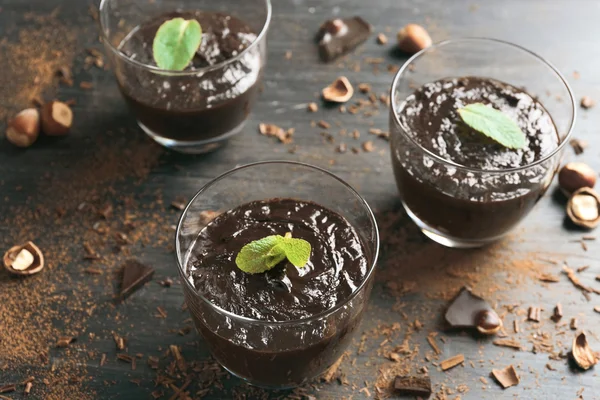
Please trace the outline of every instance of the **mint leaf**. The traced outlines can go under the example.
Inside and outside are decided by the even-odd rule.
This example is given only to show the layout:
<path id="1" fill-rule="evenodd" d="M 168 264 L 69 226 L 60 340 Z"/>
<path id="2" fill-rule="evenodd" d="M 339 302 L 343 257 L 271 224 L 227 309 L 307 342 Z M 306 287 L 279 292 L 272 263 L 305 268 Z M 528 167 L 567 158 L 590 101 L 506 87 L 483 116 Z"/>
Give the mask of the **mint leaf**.
<path id="1" fill-rule="evenodd" d="M 518 149 L 525 147 L 526 143 L 526 137 L 516 122 L 502 112 L 491 107 L 480 103 L 473 103 L 457 110 L 461 118 L 468 126 L 490 138 L 507 148 Z"/>
<path id="2" fill-rule="evenodd" d="M 202 37 L 202 31 L 199 23 L 195 20 L 185 20 L 182 18 L 175 18 L 163 23 L 157 31 L 153 43 L 153 56 L 155 61 L 159 68 L 167 70 L 180 71 L 184 70 L 189 64 L 200 45 Z"/>
<path id="3" fill-rule="evenodd" d="M 287 258 L 293 265 L 300 268 L 305 266 L 309 259 L 311 251 L 310 243 L 302 239 L 296 239 L 287 234 L 286 236 L 274 235 L 257 240 L 247 244 L 242 248 L 236 257 L 235 263 L 242 271 L 252 274 L 261 273 L 271 269 Z"/>

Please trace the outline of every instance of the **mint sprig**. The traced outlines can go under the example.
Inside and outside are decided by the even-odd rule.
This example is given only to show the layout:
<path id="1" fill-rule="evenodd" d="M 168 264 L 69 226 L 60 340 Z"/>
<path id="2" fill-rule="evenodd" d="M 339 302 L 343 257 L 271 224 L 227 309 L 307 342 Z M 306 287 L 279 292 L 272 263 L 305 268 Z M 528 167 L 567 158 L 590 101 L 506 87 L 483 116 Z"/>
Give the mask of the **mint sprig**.
<path id="1" fill-rule="evenodd" d="M 305 240 L 291 237 L 291 233 L 287 233 L 285 236 L 273 235 L 248 243 L 242 248 L 236 257 L 235 261 L 238 268 L 247 273 L 252 274 L 262 273 L 271 269 L 287 258 L 290 263 L 299 268 L 303 267 L 308 263 L 311 252 L 311 244 Z"/>
<path id="2" fill-rule="evenodd" d="M 502 112 L 484 104 L 480 103 L 473 103 L 457 110 L 461 118 L 465 123 L 476 131 L 481 133 L 505 147 L 513 149 L 520 149 L 526 146 L 526 136 L 515 121 Z"/>
<path id="3" fill-rule="evenodd" d="M 202 31 L 199 22 L 195 20 L 186 20 L 182 18 L 174 18 L 163 23 L 157 31 L 153 43 L 153 57 L 158 67 L 165 70 L 180 71 L 184 70 L 189 64 L 201 44 L 202 36 Z"/>

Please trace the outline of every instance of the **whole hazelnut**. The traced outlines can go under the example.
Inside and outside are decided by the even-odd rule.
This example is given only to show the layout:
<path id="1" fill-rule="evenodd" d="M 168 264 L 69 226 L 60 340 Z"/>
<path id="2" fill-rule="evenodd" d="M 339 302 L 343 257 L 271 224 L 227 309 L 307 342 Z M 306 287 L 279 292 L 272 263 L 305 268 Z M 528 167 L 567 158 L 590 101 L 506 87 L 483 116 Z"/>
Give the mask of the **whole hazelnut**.
<path id="1" fill-rule="evenodd" d="M 72 124 L 73 116 L 71 108 L 65 103 L 58 101 L 53 101 L 45 104 L 42 108 L 41 117 L 42 129 L 44 133 L 50 136 L 60 136 L 68 134 Z"/>
<path id="2" fill-rule="evenodd" d="M 586 187 L 593 188 L 596 182 L 596 174 L 594 170 L 585 163 L 577 162 L 571 162 L 563 166 L 560 170 L 558 176 L 558 181 L 561 189 L 567 196 L 581 188 Z"/>
<path id="3" fill-rule="evenodd" d="M 401 51 L 413 54 L 418 52 L 432 45 L 432 39 L 426 30 L 422 26 L 415 24 L 409 24 L 400 29 L 397 35 L 398 46 Z"/>
<path id="4" fill-rule="evenodd" d="M 40 119 L 38 111 L 33 108 L 29 108 L 18 113 L 8 124 L 6 132 L 6 137 L 9 142 L 19 147 L 30 147 L 37 139 L 39 134 L 40 124 Z"/>

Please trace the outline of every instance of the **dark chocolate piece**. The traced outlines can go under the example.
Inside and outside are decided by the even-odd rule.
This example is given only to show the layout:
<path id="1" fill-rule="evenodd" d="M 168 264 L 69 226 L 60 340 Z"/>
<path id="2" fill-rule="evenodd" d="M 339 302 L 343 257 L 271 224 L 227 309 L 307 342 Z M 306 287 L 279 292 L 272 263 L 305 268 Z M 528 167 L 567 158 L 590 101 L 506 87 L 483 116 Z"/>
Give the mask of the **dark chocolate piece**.
<path id="1" fill-rule="evenodd" d="M 427 399 L 431 396 L 432 392 L 431 381 L 429 375 L 419 376 L 401 376 L 399 375 L 395 377 L 394 384 L 394 388 L 396 392 L 400 395 L 409 396 L 418 396 Z"/>
<path id="2" fill-rule="evenodd" d="M 469 287 L 463 287 L 451 303 L 446 312 L 445 316 L 446 320 L 452 328 L 475 328 L 482 333 L 487 334 L 495 334 L 502 326 L 502 322 L 495 310 L 482 298 L 473 294 Z"/>
<path id="3" fill-rule="evenodd" d="M 127 260 L 122 267 L 119 300 L 123 300 L 140 288 L 151 279 L 154 273 L 154 269 L 135 260 Z"/>
<path id="4" fill-rule="evenodd" d="M 372 26 L 360 17 L 356 16 L 351 18 L 327 20 L 320 28 L 317 35 L 320 56 L 324 62 L 329 62 L 340 56 L 349 52 L 367 40 L 372 32 Z"/>

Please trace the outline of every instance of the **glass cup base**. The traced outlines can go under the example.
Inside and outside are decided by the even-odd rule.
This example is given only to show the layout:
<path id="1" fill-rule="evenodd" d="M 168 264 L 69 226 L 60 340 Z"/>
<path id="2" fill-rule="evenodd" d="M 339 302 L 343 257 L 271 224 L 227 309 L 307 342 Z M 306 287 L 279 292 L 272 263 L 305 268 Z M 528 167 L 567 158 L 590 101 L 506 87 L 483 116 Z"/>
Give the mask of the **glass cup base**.
<path id="1" fill-rule="evenodd" d="M 212 152 L 224 146 L 230 138 L 240 133 L 245 125 L 245 121 L 232 130 L 216 137 L 205 140 L 195 141 L 180 141 L 164 137 L 158 134 L 150 129 L 138 120 L 137 123 L 144 132 L 160 145 L 174 151 L 187 154 L 203 154 Z"/>
<path id="2" fill-rule="evenodd" d="M 293 389 L 301 385 L 267 385 L 256 382 L 251 379 L 247 378 L 237 374 L 219 362 L 222 368 L 224 369 L 232 375 L 249 385 L 263 389 L 270 390 L 281 390 L 283 391 Z"/>
<path id="3" fill-rule="evenodd" d="M 423 234 L 435 242 L 449 248 L 460 248 L 464 249 L 473 248 L 479 248 L 500 240 L 504 235 L 491 238 L 479 239 L 474 240 L 470 239 L 456 238 L 441 232 L 433 228 L 424 222 L 412 212 L 408 206 L 403 201 L 402 204 L 408 215 L 411 219 L 421 230 Z"/>

